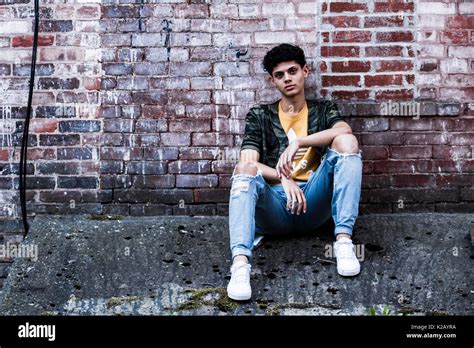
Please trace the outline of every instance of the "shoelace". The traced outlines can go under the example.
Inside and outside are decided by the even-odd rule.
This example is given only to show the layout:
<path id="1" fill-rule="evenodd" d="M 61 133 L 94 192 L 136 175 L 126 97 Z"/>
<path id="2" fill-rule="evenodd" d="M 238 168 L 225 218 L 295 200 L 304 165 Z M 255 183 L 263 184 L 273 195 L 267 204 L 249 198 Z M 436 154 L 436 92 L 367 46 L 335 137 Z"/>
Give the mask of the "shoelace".
<path id="1" fill-rule="evenodd" d="M 341 257 L 342 258 L 352 258 L 353 254 L 353 244 L 351 243 L 339 243 L 338 247 L 337 248 L 337 256 Z"/>
<path id="2" fill-rule="evenodd" d="M 242 265 L 234 270 L 232 276 L 233 274 L 232 278 L 237 282 L 247 282 L 248 280 L 249 273 L 247 270 L 249 266 L 250 265 Z"/>

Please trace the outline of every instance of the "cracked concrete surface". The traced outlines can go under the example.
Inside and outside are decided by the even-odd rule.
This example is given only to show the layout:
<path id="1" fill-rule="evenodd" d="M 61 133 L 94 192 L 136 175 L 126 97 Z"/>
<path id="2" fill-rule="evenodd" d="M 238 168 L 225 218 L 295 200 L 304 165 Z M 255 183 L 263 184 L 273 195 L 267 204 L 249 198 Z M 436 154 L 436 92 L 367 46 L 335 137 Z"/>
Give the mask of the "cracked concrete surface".
<path id="1" fill-rule="evenodd" d="M 362 270 L 358 277 L 341 278 L 328 251 L 333 241 L 331 224 L 318 231 L 303 235 L 274 239 L 266 238 L 261 246 L 255 250 L 251 276 L 253 295 L 250 301 L 238 303 L 227 298 L 224 293 L 230 274 L 230 253 L 228 249 L 228 219 L 224 217 L 159 217 L 98 219 L 90 216 L 40 216 L 35 218 L 30 233 L 24 243 L 38 246 L 39 256 L 37 261 L 21 258 L 15 259 L 0 296 L 0 314 L 8 315 L 366 315 L 372 306 L 379 312 L 386 304 L 393 314 L 432 314 L 473 315 L 473 253 L 471 237 L 473 214 L 428 214 L 363 215 L 358 218 L 353 241 L 359 248 Z"/>

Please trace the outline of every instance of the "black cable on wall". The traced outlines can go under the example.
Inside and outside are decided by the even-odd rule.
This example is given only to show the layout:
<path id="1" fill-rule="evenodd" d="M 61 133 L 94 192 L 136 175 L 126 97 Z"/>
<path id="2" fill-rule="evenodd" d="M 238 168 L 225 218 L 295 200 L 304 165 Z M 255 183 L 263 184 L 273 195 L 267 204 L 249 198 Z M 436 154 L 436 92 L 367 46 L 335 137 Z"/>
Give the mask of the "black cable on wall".
<path id="1" fill-rule="evenodd" d="M 29 225 L 27 220 L 26 197 L 27 160 L 27 155 L 29 131 L 29 125 L 31 117 L 32 105 L 32 101 L 34 85 L 37 50 L 38 42 L 39 20 L 39 0 L 34 0 L 34 32 L 31 64 L 27 110 L 26 116 L 24 124 L 21 148 L 19 168 L 19 182 L 20 200 L 22 219 L 25 232 L 25 236 L 29 230 Z"/>

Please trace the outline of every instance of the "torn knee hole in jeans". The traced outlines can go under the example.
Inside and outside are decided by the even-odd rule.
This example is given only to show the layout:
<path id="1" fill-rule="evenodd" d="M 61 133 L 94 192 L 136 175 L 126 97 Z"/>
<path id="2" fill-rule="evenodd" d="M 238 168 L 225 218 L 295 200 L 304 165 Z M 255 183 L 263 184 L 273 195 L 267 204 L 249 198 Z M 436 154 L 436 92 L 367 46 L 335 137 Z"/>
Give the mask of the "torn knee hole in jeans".
<path id="1" fill-rule="evenodd" d="M 247 180 L 241 181 L 237 181 L 232 184 L 231 192 L 231 196 L 233 197 L 237 197 L 241 195 L 239 194 L 242 192 L 248 192 L 249 185 L 250 183 L 248 179 Z"/>

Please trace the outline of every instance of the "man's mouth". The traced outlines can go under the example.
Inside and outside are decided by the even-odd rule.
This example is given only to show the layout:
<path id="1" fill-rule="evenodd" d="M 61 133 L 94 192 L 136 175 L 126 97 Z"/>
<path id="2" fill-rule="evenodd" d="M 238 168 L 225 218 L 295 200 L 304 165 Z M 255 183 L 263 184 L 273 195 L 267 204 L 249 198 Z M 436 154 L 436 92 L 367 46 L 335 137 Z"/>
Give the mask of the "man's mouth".
<path id="1" fill-rule="evenodd" d="M 296 85 L 291 85 L 286 87 L 285 86 L 285 90 L 290 90 L 294 88 L 295 86 Z"/>

